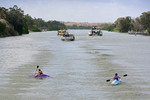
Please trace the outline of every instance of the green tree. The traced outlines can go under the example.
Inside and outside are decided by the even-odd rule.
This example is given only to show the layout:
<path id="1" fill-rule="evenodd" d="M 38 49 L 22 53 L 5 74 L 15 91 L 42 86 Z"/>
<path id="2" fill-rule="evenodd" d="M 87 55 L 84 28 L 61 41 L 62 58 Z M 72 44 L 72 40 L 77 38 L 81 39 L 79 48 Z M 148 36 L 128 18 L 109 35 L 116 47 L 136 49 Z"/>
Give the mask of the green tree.
<path id="1" fill-rule="evenodd" d="M 24 23 L 23 30 L 23 34 L 28 34 L 29 33 L 28 28 L 28 24 L 26 23 L 28 22 Z"/>
<path id="2" fill-rule="evenodd" d="M 19 6 L 15 5 L 14 6 L 13 8 L 9 8 L 8 17 L 8 22 L 13 25 L 15 30 L 20 34 L 18 35 L 22 35 L 23 33 L 24 19 L 24 11 L 17 7 Z"/>
<path id="3" fill-rule="evenodd" d="M 3 19 L 8 20 L 8 14 L 7 13 L 8 9 L 3 8 L 5 7 L 0 7 L 0 19 Z"/>
<path id="4" fill-rule="evenodd" d="M 44 20 L 40 18 L 35 19 L 37 18 L 35 18 L 33 21 L 34 25 L 35 25 L 40 29 L 45 28 L 46 24 Z"/>
<path id="5" fill-rule="evenodd" d="M 114 30 L 116 26 L 114 23 L 102 23 L 104 24 L 100 24 L 99 26 L 101 30 L 103 30 L 114 31 Z"/>
<path id="6" fill-rule="evenodd" d="M 54 30 L 59 30 L 63 28 L 66 29 L 66 27 L 63 23 L 56 21 L 48 21 L 47 24 L 47 28 L 49 31 Z"/>
<path id="7" fill-rule="evenodd" d="M 142 24 L 144 29 L 146 30 L 150 28 L 150 11 L 148 12 L 141 13 L 143 14 L 140 16 L 141 24 Z"/>
<path id="8" fill-rule="evenodd" d="M 125 17 L 127 18 L 122 17 L 120 18 L 118 18 L 115 22 L 116 26 L 119 30 L 119 32 L 129 32 L 127 31 L 131 30 L 131 25 L 132 27 L 131 22 L 131 17 Z"/>
<path id="9" fill-rule="evenodd" d="M 32 31 L 37 32 L 41 32 L 41 30 L 36 26 L 38 25 L 33 25 Z"/>
<path id="10" fill-rule="evenodd" d="M 3 36 L 4 33 L 6 28 L 6 24 L 1 22 L 0 23 L 0 37 Z"/>
<path id="11" fill-rule="evenodd" d="M 144 30 L 143 29 L 140 18 L 138 17 L 134 19 L 131 21 L 131 22 L 133 26 L 131 29 L 137 32 L 140 31 Z"/>
<path id="12" fill-rule="evenodd" d="M 28 28 L 31 29 L 32 29 L 34 24 L 33 19 L 30 15 L 29 16 L 28 14 L 24 16 L 25 20 L 26 23 L 27 21 Z"/>
<path id="13" fill-rule="evenodd" d="M 148 30 L 148 34 L 150 35 L 150 27 Z"/>
<path id="14" fill-rule="evenodd" d="M 133 26 L 131 22 L 132 22 L 132 20 L 130 16 L 128 16 L 125 18 L 126 22 L 126 26 L 128 30 L 127 31 L 128 33 L 129 29 L 130 31 Z"/>

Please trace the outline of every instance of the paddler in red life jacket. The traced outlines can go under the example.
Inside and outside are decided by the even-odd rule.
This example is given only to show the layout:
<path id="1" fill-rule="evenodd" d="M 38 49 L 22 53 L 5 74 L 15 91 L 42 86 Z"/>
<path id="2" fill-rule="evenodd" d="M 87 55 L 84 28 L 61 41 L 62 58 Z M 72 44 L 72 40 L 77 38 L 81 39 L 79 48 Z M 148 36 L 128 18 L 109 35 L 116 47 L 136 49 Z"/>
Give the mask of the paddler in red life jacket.
<path id="1" fill-rule="evenodd" d="M 113 78 L 114 80 L 118 80 L 120 78 L 116 72 L 115 75 Z"/>
<path id="2" fill-rule="evenodd" d="M 39 75 L 43 75 L 43 73 L 39 68 L 39 72 L 38 70 Z"/>
<path id="3" fill-rule="evenodd" d="M 43 71 L 42 73 L 41 68 L 40 70 L 39 68 L 38 73 L 36 73 L 35 77 L 37 77 L 39 75 L 43 75 Z"/>

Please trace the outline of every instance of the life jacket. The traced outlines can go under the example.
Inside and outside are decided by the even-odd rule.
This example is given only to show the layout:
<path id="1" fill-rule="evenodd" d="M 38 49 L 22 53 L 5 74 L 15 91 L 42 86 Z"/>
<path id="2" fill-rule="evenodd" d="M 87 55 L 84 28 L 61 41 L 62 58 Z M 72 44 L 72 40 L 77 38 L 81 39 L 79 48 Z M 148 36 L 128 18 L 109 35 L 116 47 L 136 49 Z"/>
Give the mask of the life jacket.
<path id="1" fill-rule="evenodd" d="M 118 80 L 118 75 L 117 77 L 115 74 L 114 79 Z"/>

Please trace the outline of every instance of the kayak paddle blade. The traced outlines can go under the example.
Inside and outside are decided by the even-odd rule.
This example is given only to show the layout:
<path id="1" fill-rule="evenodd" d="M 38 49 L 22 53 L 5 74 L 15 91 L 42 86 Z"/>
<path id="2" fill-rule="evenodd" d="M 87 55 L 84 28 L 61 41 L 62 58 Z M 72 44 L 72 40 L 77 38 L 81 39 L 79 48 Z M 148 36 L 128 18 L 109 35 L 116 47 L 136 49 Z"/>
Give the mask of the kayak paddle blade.
<path id="1" fill-rule="evenodd" d="M 128 75 L 126 74 L 124 75 L 122 76 L 125 77 Z"/>
<path id="2" fill-rule="evenodd" d="M 108 82 L 111 80 L 109 79 L 107 80 L 105 81 Z"/>
<path id="3" fill-rule="evenodd" d="M 40 66 L 37 66 L 37 70 L 39 67 Z"/>

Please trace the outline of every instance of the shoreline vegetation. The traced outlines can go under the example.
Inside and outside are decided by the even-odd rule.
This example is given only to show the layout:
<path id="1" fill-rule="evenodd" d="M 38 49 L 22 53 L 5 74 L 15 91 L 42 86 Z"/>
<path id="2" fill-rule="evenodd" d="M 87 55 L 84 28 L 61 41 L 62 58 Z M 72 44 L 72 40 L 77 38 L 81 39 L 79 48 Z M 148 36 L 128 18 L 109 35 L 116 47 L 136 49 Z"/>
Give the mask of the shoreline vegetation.
<path id="1" fill-rule="evenodd" d="M 28 14 L 24 15 L 24 11 L 16 5 L 15 4 L 12 8 L 10 7 L 9 9 L 3 8 L 5 7 L 0 7 L 0 37 L 16 36 L 24 34 L 29 34 L 29 32 L 36 32 L 47 31 L 58 30 L 62 28 L 66 29 L 66 27 L 63 22 L 55 21 L 56 20 L 52 21 L 50 20 L 46 22 L 47 21 L 45 21 L 41 18 L 33 18 Z"/>
<path id="2" fill-rule="evenodd" d="M 66 22 L 65 24 L 67 28 L 72 29 L 83 29 L 81 28 L 89 29 L 93 27 L 94 26 L 98 26 L 101 30 L 105 30 L 113 32 L 119 32 L 123 33 L 136 34 L 146 35 L 150 36 L 150 11 L 146 12 L 144 12 L 139 16 L 141 17 L 134 18 L 134 19 L 129 16 L 125 17 L 121 17 L 117 19 L 114 23 L 86 23 L 88 22 L 83 23 L 71 22 Z"/>
<path id="3" fill-rule="evenodd" d="M 98 26 L 101 30 L 105 30 L 115 32 L 127 33 L 132 34 L 140 34 L 150 36 L 150 11 L 146 12 L 144 12 L 139 16 L 141 17 L 134 18 L 134 19 L 129 16 L 125 17 L 121 17 L 117 19 L 114 23 L 90 23 L 84 22 L 86 23 L 70 22 L 62 22 L 53 20 L 45 21 L 41 18 L 33 18 L 28 14 L 24 15 L 24 11 L 16 5 L 15 5 L 11 8 L 7 9 L 3 7 L 0 7 L 0 37 L 15 36 L 21 35 L 24 34 L 29 34 L 29 32 L 35 32 L 48 31 L 64 29 L 90 29 L 94 26 Z"/>

